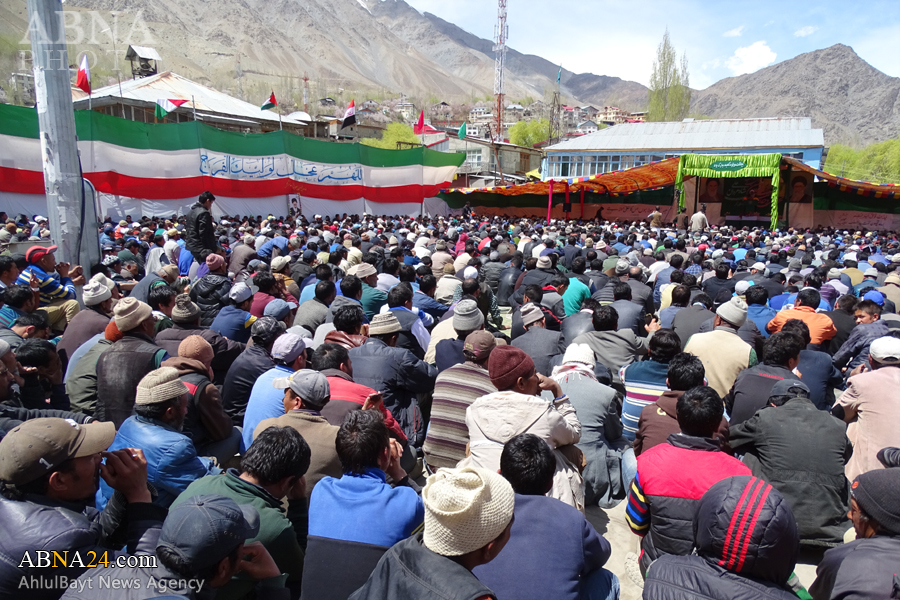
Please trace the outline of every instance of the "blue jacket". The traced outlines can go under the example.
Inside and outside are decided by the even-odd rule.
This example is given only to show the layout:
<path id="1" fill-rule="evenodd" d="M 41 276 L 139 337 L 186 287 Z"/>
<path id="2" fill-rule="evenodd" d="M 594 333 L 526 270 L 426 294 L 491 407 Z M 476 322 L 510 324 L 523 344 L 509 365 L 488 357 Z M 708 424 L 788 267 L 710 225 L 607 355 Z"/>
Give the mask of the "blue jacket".
<path id="1" fill-rule="evenodd" d="M 276 365 L 258 377 L 252 387 L 248 403 L 243 418 L 243 426 L 241 452 L 246 451 L 252 443 L 255 429 L 265 419 L 280 417 L 286 413 L 283 405 L 284 390 L 274 388 L 272 384 L 276 378 L 288 377 L 294 372 L 290 368 L 280 365 Z"/>
<path id="2" fill-rule="evenodd" d="M 212 465 L 210 459 L 199 457 L 190 438 L 161 422 L 134 415 L 128 418 L 121 425 L 109 450 L 110 451 L 126 448 L 139 448 L 143 450 L 147 461 L 147 480 L 157 488 L 158 495 L 153 503 L 164 508 L 170 506 L 177 496 L 186 489 L 191 482 L 210 473 L 218 473 L 219 469 Z M 100 511 L 106 506 L 114 491 L 102 478 L 96 496 L 96 506 Z"/>
<path id="3" fill-rule="evenodd" d="M 515 494 L 515 518 L 508 543 L 494 560 L 473 570 L 474 575 L 501 599 L 524 599 L 553 598 L 559 600 L 576 600 L 580 598 L 581 580 L 604 565 L 611 555 L 611 546 L 594 528 L 577 509 L 553 498 Z"/>
<path id="4" fill-rule="evenodd" d="M 748 310 L 747 317 L 755 323 L 765 339 L 770 335 L 766 330 L 766 325 L 776 316 L 777 312 L 775 309 L 764 305 L 749 305 Z"/>
<path id="5" fill-rule="evenodd" d="M 415 292 L 413 295 L 413 306 L 419 309 L 420 313 L 425 312 L 429 314 L 438 322 L 449 309 L 449 307 L 435 300 L 426 294 L 419 292 Z"/>
<path id="6" fill-rule="evenodd" d="M 392 488 L 386 481 L 386 474 L 378 468 L 367 468 L 364 474 L 345 473 L 342 478 L 325 477 L 316 484 L 311 495 L 309 507 L 309 535 L 341 540 L 389 547 L 419 531 L 424 523 L 424 506 L 421 499 L 412 488 L 403 486 Z"/>
<path id="7" fill-rule="evenodd" d="M 237 342 L 246 343 L 250 340 L 251 332 L 251 327 L 258 318 L 245 311 L 241 310 L 232 304 L 224 307 L 220 310 L 211 324 L 210 329 L 217 332 L 224 337 Z"/>

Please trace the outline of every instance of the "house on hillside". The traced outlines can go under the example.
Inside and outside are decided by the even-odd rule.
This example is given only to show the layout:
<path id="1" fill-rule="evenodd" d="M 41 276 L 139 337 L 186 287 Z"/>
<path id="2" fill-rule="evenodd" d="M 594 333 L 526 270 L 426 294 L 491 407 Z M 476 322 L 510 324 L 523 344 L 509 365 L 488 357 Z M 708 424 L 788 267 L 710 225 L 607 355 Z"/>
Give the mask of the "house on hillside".
<path id="1" fill-rule="evenodd" d="M 394 111 L 406 121 L 410 121 L 418 119 L 419 112 L 413 103 L 404 101 L 396 104 Z"/>
<path id="2" fill-rule="evenodd" d="M 360 107 L 364 109 L 373 110 L 371 111 L 377 110 L 379 106 L 380 106 L 378 102 L 372 99 L 369 99 L 361 103 Z"/>
<path id="3" fill-rule="evenodd" d="M 575 131 L 582 134 L 588 134 L 593 133 L 599 130 L 598 125 L 593 121 L 589 120 L 578 124 L 576 127 Z"/>

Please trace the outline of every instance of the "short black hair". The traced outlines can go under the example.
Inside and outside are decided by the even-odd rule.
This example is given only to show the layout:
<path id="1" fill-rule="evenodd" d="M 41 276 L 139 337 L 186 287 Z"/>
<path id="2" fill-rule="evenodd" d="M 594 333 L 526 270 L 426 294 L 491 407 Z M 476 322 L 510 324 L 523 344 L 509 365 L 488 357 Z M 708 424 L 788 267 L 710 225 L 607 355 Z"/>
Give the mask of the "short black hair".
<path id="1" fill-rule="evenodd" d="M 711 438 L 719 428 L 724 414 L 724 403 L 716 390 L 708 386 L 697 386 L 686 391 L 678 400 L 676 406 L 677 420 L 682 433 L 689 436 Z"/>
<path id="2" fill-rule="evenodd" d="M 541 304 L 543 297 L 543 291 L 540 285 L 534 284 L 528 284 L 525 288 L 523 296 L 527 296 L 530 300 L 536 304 Z"/>
<path id="3" fill-rule="evenodd" d="M 684 256 L 680 254 L 672 253 L 674 254 L 670 255 L 669 262 L 670 266 L 676 269 L 680 269 L 683 264 L 684 260 Z"/>
<path id="4" fill-rule="evenodd" d="M 695 387 L 704 385 L 705 369 L 702 361 L 695 355 L 683 352 L 672 357 L 668 364 L 667 376 L 669 389 L 675 391 L 686 391 Z"/>
<path id="5" fill-rule="evenodd" d="M 802 339 L 804 343 L 804 347 L 810 343 L 811 343 L 811 334 L 808 326 L 804 321 L 797 319 L 791 319 L 784 323 L 780 332 L 792 333 Z"/>
<path id="6" fill-rule="evenodd" d="M 158 285 L 151 288 L 148 293 L 148 305 L 154 310 L 159 311 L 160 307 L 164 305 L 168 306 L 171 302 L 178 294 L 173 288 L 167 285 Z"/>
<path id="7" fill-rule="evenodd" d="M 394 258 L 385 258 L 383 265 L 383 273 L 392 275 L 396 274 L 399 269 L 400 265 L 399 261 Z"/>
<path id="8" fill-rule="evenodd" d="M 330 281 L 318 281 L 315 287 L 314 294 L 316 299 L 324 302 L 326 300 L 336 294 L 336 288 L 334 282 Z"/>
<path id="9" fill-rule="evenodd" d="M 821 294 L 815 289 L 806 288 L 799 291 L 797 296 L 796 303 L 806 307 L 818 308 L 821 300 Z"/>
<path id="10" fill-rule="evenodd" d="M 400 307 L 413 300 L 413 290 L 409 283 L 406 282 L 402 282 L 390 289 L 387 296 L 387 303 L 389 308 Z"/>
<path id="11" fill-rule="evenodd" d="M 161 420 L 168 409 L 175 407 L 181 403 L 181 395 L 161 402 L 156 402 L 148 404 L 134 404 L 134 410 L 135 414 L 147 419 Z"/>
<path id="12" fill-rule="evenodd" d="M 760 285 L 752 285 L 747 290 L 745 296 L 747 305 L 766 305 L 768 298 L 768 294 L 765 288 Z"/>
<path id="13" fill-rule="evenodd" d="M 259 481 L 261 485 L 272 485 L 288 477 L 300 478 L 308 471 L 311 459 L 311 449 L 300 433 L 291 426 L 273 426 L 265 429 L 256 436 L 241 461 L 241 470 L 251 475 Z"/>
<path id="14" fill-rule="evenodd" d="M 671 305 L 679 307 L 686 307 L 690 299 L 691 289 L 687 286 L 682 284 L 674 287 L 671 296 Z"/>
<path id="15" fill-rule="evenodd" d="M 436 288 L 437 282 L 436 278 L 430 274 L 426 274 L 421 277 L 419 284 L 419 288 L 421 292 L 426 292 L 432 289 Z"/>
<path id="16" fill-rule="evenodd" d="M 341 365 L 349 362 L 349 354 L 346 348 L 337 343 L 324 343 L 314 351 L 311 362 L 311 368 L 319 372 L 329 369 L 339 370 Z"/>
<path id="17" fill-rule="evenodd" d="M 798 358 L 800 353 L 806 346 L 802 338 L 794 333 L 779 331 L 766 339 L 763 348 L 763 363 L 770 366 L 779 366 L 787 368 L 789 360 Z"/>
<path id="18" fill-rule="evenodd" d="M 671 329 L 664 328 L 655 332 L 649 343 L 650 354 L 655 362 L 667 363 L 675 356 L 681 352 L 681 341 L 679 336 Z"/>
<path id="19" fill-rule="evenodd" d="M 20 327 L 27 327 L 32 326 L 38 329 L 47 329 L 50 327 L 48 319 L 47 313 L 43 311 L 34 311 L 33 313 L 25 314 L 18 316 L 13 325 Z"/>
<path id="20" fill-rule="evenodd" d="M 587 264 L 585 258 L 580 256 L 573 259 L 571 265 L 571 269 L 573 273 L 578 274 L 582 274 L 586 270 Z"/>
<path id="21" fill-rule="evenodd" d="M 416 269 L 412 265 L 404 264 L 400 266 L 399 276 L 400 282 L 416 282 L 417 277 Z"/>
<path id="22" fill-rule="evenodd" d="M 334 314 L 333 323 L 335 330 L 346 333 L 352 333 L 359 330 L 365 320 L 365 315 L 361 306 L 354 304 L 342 305 Z"/>
<path id="23" fill-rule="evenodd" d="M 556 460 L 547 442 L 534 434 L 522 433 L 511 438 L 504 444 L 500 459 L 500 473 L 510 484 L 516 494 L 540 496 L 545 494 L 551 486 L 556 467 Z"/>
<path id="24" fill-rule="evenodd" d="M 354 298 L 362 291 L 362 282 L 356 275 L 346 275 L 341 279 L 340 288 L 343 296 L 350 298 Z"/>
<path id="25" fill-rule="evenodd" d="M 730 271 L 730 267 L 727 263 L 723 261 L 717 265 L 715 269 L 716 277 L 720 279 L 727 279 Z"/>
<path id="26" fill-rule="evenodd" d="M 612 307 L 607 305 L 601 307 L 594 311 L 592 318 L 592 325 L 596 331 L 616 331 L 618 324 L 618 312 Z"/>
<path id="27" fill-rule="evenodd" d="M 4 273 L 10 270 L 16 263 L 13 257 L 9 255 L 0 255 L 0 273 Z"/>
<path id="28" fill-rule="evenodd" d="M 474 278 L 464 280 L 461 286 L 461 290 L 463 294 L 474 295 L 480 288 L 478 280 Z"/>
<path id="29" fill-rule="evenodd" d="M 267 271 L 260 271 L 253 277 L 253 284 L 258 287 L 260 292 L 267 293 L 271 291 L 276 286 L 276 280 L 273 274 Z"/>
<path id="30" fill-rule="evenodd" d="M 335 446 L 344 473 L 363 474 L 367 468 L 378 468 L 378 460 L 384 450 L 389 444 L 389 431 L 380 412 L 373 410 L 353 410 L 346 415 L 336 435 Z"/>
<path id="31" fill-rule="evenodd" d="M 20 309 L 29 301 L 34 298 L 34 293 L 29 285 L 12 285 L 3 290 L 2 297 L 3 302 L 15 308 Z"/>
<path id="32" fill-rule="evenodd" d="M 615 283 L 613 287 L 613 301 L 622 300 L 632 300 L 632 287 L 625 282 L 620 281 Z"/>
<path id="33" fill-rule="evenodd" d="M 854 311 L 861 311 L 871 316 L 876 316 L 880 317 L 883 311 L 883 307 L 872 300 L 862 300 L 855 306 Z"/>
<path id="34" fill-rule="evenodd" d="M 856 305 L 860 300 L 851 294 L 846 294 L 839 297 L 836 303 L 836 308 L 849 312 L 855 311 Z"/>
<path id="35" fill-rule="evenodd" d="M 45 367 L 49 365 L 51 358 L 57 351 L 55 345 L 49 341 L 37 338 L 33 338 L 24 341 L 15 352 L 17 362 L 26 367 Z"/>

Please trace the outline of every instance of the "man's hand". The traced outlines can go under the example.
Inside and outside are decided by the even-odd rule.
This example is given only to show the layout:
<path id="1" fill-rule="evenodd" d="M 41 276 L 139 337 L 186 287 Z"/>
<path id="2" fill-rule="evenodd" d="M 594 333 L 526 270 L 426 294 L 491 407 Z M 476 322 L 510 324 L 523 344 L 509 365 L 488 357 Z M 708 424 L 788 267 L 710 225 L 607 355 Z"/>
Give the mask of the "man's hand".
<path id="1" fill-rule="evenodd" d="M 362 410 L 381 410 L 381 405 L 383 402 L 383 394 L 379 392 L 375 392 L 375 393 L 368 395 L 363 404 Z"/>
<path id="2" fill-rule="evenodd" d="M 563 395 L 561 388 L 558 382 L 548 377 L 541 374 L 537 375 L 539 382 L 539 389 L 551 391 L 556 399 L 557 398 Z"/>
<path id="3" fill-rule="evenodd" d="M 659 322 L 655 317 L 651 319 L 650 324 L 644 326 L 648 333 L 657 331 L 662 328 Z"/>
<path id="4" fill-rule="evenodd" d="M 107 460 L 100 467 L 100 475 L 112 489 L 122 492 L 129 503 L 144 502 L 151 502 L 152 498 L 147 485 L 147 462 L 142 450 L 134 448 L 126 448 L 109 452 L 102 452 L 102 456 Z"/>
<path id="5" fill-rule="evenodd" d="M 393 439 L 390 439 L 390 446 L 391 458 L 386 472 L 395 483 L 403 479 L 407 474 L 400 465 L 400 461 L 403 451 L 402 445 L 397 441 Z"/>
<path id="6" fill-rule="evenodd" d="M 55 267 L 56 271 L 62 279 L 69 276 L 70 264 L 67 262 L 60 262 Z"/>
<path id="7" fill-rule="evenodd" d="M 257 541 L 243 546 L 237 572 L 245 573 L 255 580 L 261 580 L 281 575 L 281 571 L 278 567 L 269 553 L 261 543 Z"/>
<path id="8" fill-rule="evenodd" d="M 39 289 L 40 285 L 40 282 L 34 272 L 31 272 L 30 280 L 29 284 L 32 289 L 35 290 Z"/>

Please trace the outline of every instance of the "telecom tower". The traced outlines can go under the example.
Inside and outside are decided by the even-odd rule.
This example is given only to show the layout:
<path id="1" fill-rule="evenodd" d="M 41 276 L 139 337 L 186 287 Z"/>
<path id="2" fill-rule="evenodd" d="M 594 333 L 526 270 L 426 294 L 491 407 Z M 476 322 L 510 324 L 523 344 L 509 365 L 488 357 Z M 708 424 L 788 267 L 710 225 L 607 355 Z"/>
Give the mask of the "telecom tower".
<path id="1" fill-rule="evenodd" d="M 498 0 L 498 22 L 495 28 L 495 34 L 494 38 L 495 44 L 493 48 L 495 52 L 495 71 L 494 92 L 496 96 L 496 128 L 497 141 L 502 141 L 504 92 L 504 79 L 505 59 L 507 51 L 506 43 L 508 38 L 507 11 L 507 0 Z"/>
<path id="2" fill-rule="evenodd" d="M 305 71 L 302 79 L 303 83 L 303 100 L 304 112 L 308 113 L 309 109 L 308 107 L 309 99 L 309 85 L 308 83 L 309 79 L 308 75 L 306 71 Z"/>

